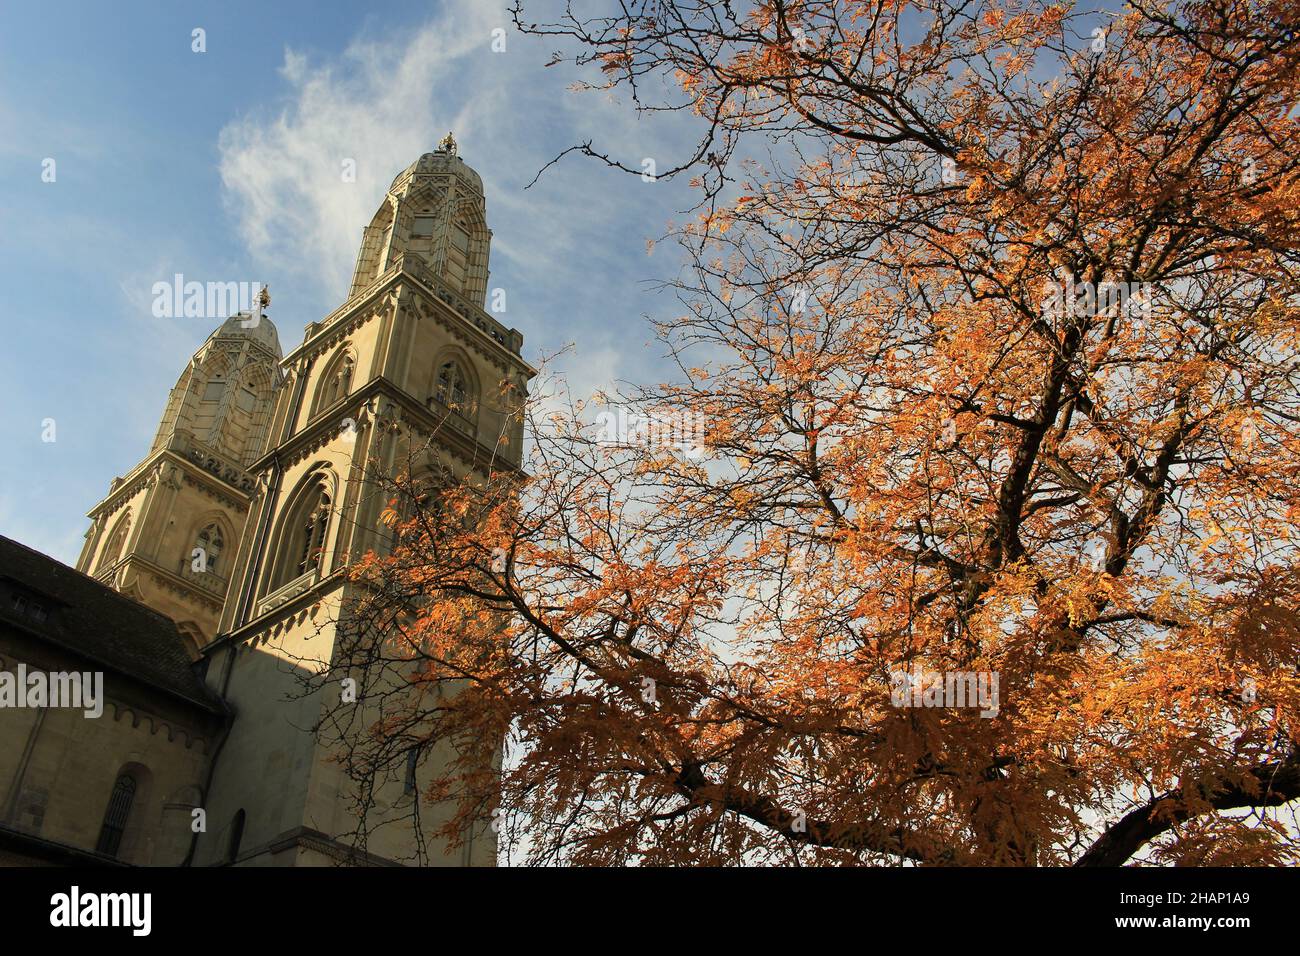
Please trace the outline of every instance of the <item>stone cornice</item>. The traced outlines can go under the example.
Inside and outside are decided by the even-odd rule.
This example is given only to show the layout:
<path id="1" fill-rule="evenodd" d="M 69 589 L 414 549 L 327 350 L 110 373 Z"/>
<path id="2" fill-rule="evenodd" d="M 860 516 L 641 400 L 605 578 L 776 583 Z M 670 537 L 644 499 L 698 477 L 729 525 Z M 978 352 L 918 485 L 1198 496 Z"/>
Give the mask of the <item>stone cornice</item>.
<path id="1" fill-rule="evenodd" d="M 120 575 L 127 571 L 144 572 L 159 585 L 180 596 L 195 599 L 199 603 L 210 606 L 219 614 L 224 604 L 225 595 L 218 595 L 195 584 L 136 552 L 131 552 L 107 567 L 96 572 L 93 577 L 103 584 L 119 591 Z"/>
<path id="2" fill-rule="evenodd" d="M 373 317 L 367 314 L 369 308 L 393 291 L 393 287 L 400 285 L 400 268 L 388 270 L 364 289 L 322 320 L 310 324 L 303 342 L 286 354 L 282 360 L 283 366 L 287 371 L 304 359 L 318 354 L 337 344 L 346 335 Z"/>
<path id="3" fill-rule="evenodd" d="M 224 605 L 225 595 L 218 595 L 186 580 L 177 574 L 171 572 L 149 560 L 133 555 L 129 560 L 140 565 L 147 571 L 154 582 L 168 591 L 198 604 L 208 607 L 219 615 Z"/>
<path id="4" fill-rule="evenodd" d="M 197 743 L 206 755 L 211 732 L 216 728 L 211 726 L 205 727 L 200 725 L 212 723 L 211 715 L 195 721 L 196 726 L 190 727 L 164 715 L 155 709 L 134 701 L 127 701 L 109 695 L 106 690 L 104 695 L 105 701 L 112 709 L 112 720 L 120 721 L 129 713 L 133 729 L 147 720 L 151 736 L 165 729 L 168 742 L 175 742 L 178 737 L 183 737 L 184 749 L 190 749 Z M 19 662 L 29 664 L 33 662 L 15 656 L 11 653 L 7 656 L 0 656 L 0 670 L 12 670 Z"/>
<path id="5" fill-rule="evenodd" d="M 204 467 L 202 463 L 184 456 L 171 447 L 164 447 L 146 458 L 123 478 L 116 479 L 110 491 L 87 515 L 92 520 L 115 512 L 142 489 L 157 482 L 161 476 L 161 467 L 165 461 L 182 466 L 185 479 L 221 503 L 227 504 L 242 512 L 247 510 L 254 488 L 243 489 Z"/>
<path id="6" fill-rule="evenodd" d="M 314 322 L 312 328 L 317 328 L 298 349 L 291 353 L 294 363 L 300 363 L 304 360 L 314 361 L 330 353 L 366 324 L 381 318 L 387 312 L 397 307 L 396 299 L 400 294 L 400 285 L 395 283 L 392 287 L 381 288 L 358 303 L 346 318 L 341 316 L 328 324 Z M 286 356 L 285 367 L 289 368 L 290 359 Z"/>
<path id="7" fill-rule="evenodd" d="M 320 322 L 309 325 L 307 339 L 284 357 L 283 364 L 286 369 L 341 342 L 344 334 L 335 335 L 341 323 L 349 333 L 354 327 L 352 323 L 360 318 L 363 325 L 371 316 L 361 316 L 379 298 L 398 291 L 403 283 L 408 282 L 430 303 L 436 306 L 433 312 L 447 328 L 457 332 L 462 339 L 499 367 L 526 372 L 531 379 L 538 371 L 524 360 L 516 349 L 522 344 L 522 337 L 515 329 L 508 329 L 483 310 L 446 286 L 418 259 L 404 256 L 399 258 L 389 269 L 363 290 Z"/>
<path id="8" fill-rule="evenodd" d="M 277 455 L 282 466 L 286 468 L 309 457 L 338 436 L 340 423 L 346 418 L 352 418 L 359 427 L 373 423 L 369 408 L 371 400 L 378 397 L 386 397 L 402 408 L 403 414 L 431 436 L 436 431 L 445 447 L 467 466 L 483 468 L 495 461 L 502 470 L 518 470 L 518 464 L 507 459 L 499 451 L 443 423 L 442 418 L 388 379 L 379 377 L 322 410 L 290 439 L 252 464 L 249 470 L 263 472 Z"/>
<path id="9" fill-rule="evenodd" d="M 483 309 L 447 287 L 425 264 L 417 259 L 410 261 L 403 259 L 398 264 L 403 274 L 412 278 L 425 296 L 439 307 L 444 324 L 463 333 L 470 330 L 469 340 L 478 351 L 502 368 L 525 370 L 531 378 L 538 372 L 520 356 L 519 349 L 522 345 L 522 337 L 517 330 L 506 328 Z"/>
<path id="10" fill-rule="evenodd" d="M 239 855 L 241 861 L 266 853 L 274 854 L 300 847 L 314 850 L 332 859 L 337 863 L 354 866 L 361 865 L 395 867 L 401 864 L 367 851 L 362 851 L 341 842 L 324 833 L 304 826 L 300 826 L 280 834 L 265 843 Z"/>
<path id="11" fill-rule="evenodd" d="M 239 497 L 226 494 L 225 489 L 229 487 L 224 482 L 216 483 L 209 480 L 209 474 L 205 472 L 195 473 L 187 471 L 184 476 L 186 483 L 197 488 L 219 503 L 229 506 L 241 513 L 246 512 L 253 496 L 252 492 L 239 491 Z"/>
<path id="12" fill-rule="evenodd" d="M 155 716 L 158 723 L 171 723 L 172 719 L 164 715 L 161 709 L 140 700 L 153 694 L 195 716 L 194 724 L 202 729 L 205 723 L 210 731 L 214 721 L 224 721 L 230 714 L 214 693 L 211 701 L 201 701 L 172 689 L 141 679 L 138 675 L 121 669 L 87 652 L 34 630 L 22 622 L 5 621 L 9 634 L 17 634 L 27 641 L 44 648 L 44 653 L 56 653 L 59 659 L 69 657 L 78 662 L 76 670 L 101 670 L 105 676 L 105 698 L 119 713 L 124 710 L 143 711 Z M 31 657 L 20 649 L 8 648 L 0 656 L 0 669 L 7 669 L 9 663 L 23 661 L 29 665 L 43 666 L 39 651 L 33 651 Z M 115 683 L 115 693 L 109 694 L 110 675 Z M 132 692 L 124 694 L 117 689 L 122 685 Z M 5 637 L 5 631 L 0 628 L 0 638 Z"/>
<path id="13" fill-rule="evenodd" d="M 272 628 L 297 615 L 305 615 L 311 605 L 321 602 L 327 594 L 344 587 L 345 570 L 340 568 L 317 581 L 308 588 L 255 616 L 238 628 L 220 635 L 202 650 L 206 654 L 226 643 L 241 644 L 253 637 L 254 641 L 265 632 L 269 633 Z"/>
<path id="14" fill-rule="evenodd" d="M 132 728 L 138 728 L 142 722 L 148 721 L 151 736 L 158 734 L 160 730 L 165 729 L 168 742 L 175 742 L 178 736 L 183 736 L 185 749 L 190 750 L 197 742 L 201 753 L 208 754 L 209 735 L 195 734 L 189 729 L 152 712 L 145 708 L 133 704 L 123 703 L 110 699 L 108 702 L 113 706 L 113 719 L 120 722 L 125 715 L 130 715 Z"/>

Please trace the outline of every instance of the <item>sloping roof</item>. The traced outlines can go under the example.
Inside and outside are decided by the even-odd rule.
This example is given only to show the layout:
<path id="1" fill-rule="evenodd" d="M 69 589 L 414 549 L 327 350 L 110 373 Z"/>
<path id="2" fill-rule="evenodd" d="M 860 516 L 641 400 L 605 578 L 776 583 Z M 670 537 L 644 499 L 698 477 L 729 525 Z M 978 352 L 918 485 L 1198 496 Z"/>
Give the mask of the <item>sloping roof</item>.
<path id="1" fill-rule="evenodd" d="M 277 359 L 283 356 L 276 328 L 268 316 L 264 314 L 255 316 L 250 312 L 241 312 L 229 317 L 209 336 L 209 340 L 218 337 L 245 337 L 262 344 L 275 355 Z"/>
<path id="2" fill-rule="evenodd" d="M 36 636 L 84 658 L 214 712 L 222 711 L 218 700 L 192 668 L 184 640 L 172 619 L 49 557 L 0 534 L 0 579 L 16 583 L 23 590 L 49 602 L 49 612 L 42 621 L 14 609 L 12 600 L 0 600 L 0 621 L 17 625 Z"/>
<path id="3" fill-rule="evenodd" d="M 394 178 L 390 191 L 408 174 L 426 175 L 450 173 L 465 181 L 470 187 L 472 192 L 482 195 L 484 191 L 481 178 L 477 172 L 465 162 L 458 154 L 444 150 L 422 154 L 417 160 L 407 167 Z"/>
<path id="4" fill-rule="evenodd" d="M 0 859 L 4 859 L 5 850 L 17 857 L 20 862 L 9 862 L 5 865 L 33 865 L 109 867 L 123 867 L 131 865 L 103 854 L 79 848 L 0 824 Z"/>

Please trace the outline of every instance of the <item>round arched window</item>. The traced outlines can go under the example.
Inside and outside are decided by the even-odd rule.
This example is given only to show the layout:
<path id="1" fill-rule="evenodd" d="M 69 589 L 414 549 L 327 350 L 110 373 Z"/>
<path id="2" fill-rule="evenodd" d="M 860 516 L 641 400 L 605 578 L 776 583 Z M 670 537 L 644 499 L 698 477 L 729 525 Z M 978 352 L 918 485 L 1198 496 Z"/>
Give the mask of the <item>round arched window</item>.
<path id="1" fill-rule="evenodd" d="M 224 540 L 220 528 L 215 522 L 207 526 L 200 531 L 195 543 L 194 561 L 197 570 L 213 573 L 217 572 L 218 561 L 224 546 Z"/>
<path id="2" fill-rule="evenodd" d="M 439 403 L 464 415 L 468 415 L 470 410 L 467 399 L 467 376 L 456 361 L 449 361 L 439 369 L 435 397 Z"/>

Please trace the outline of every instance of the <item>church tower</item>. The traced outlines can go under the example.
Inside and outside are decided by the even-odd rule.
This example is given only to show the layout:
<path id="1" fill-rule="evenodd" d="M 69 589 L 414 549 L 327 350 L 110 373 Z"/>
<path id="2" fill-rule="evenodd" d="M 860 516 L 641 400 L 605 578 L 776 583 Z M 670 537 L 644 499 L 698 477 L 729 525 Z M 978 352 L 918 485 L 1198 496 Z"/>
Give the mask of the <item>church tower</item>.
<path id="1" fill-rule="evenodd" d="M 522 335 L 485 311 L 490 241 L 482 183 L 448 136 L 435 152 L 425 154 L 396 177 L 364 234 L 347 300 L 336 311 L 306 327 L 304 341 L 282 358 L 262 452 L 241 461 L 251 479 L 242 531 L 224 539 L 222 559 L 230 581 L 216 639 L 203 650 L 208 685 L 232 707 L 235 722 L 214 759 L 204 803 L 208 830 L 197 839 L 194 864 L 302 865 L 352 860 L 344 835 L 354 829 L 346 779 L 326 745 L 307 732 L 332 703 L 320 691 L 304 695 L 301 678 L 334 658 L 334 625 L 354 594 L 344 572 L 349 558 L 389 547 L 390 533 L 380 518 L 385 502 L 375 491 L 375 478 L 407 470 L 417 449 L 424 468 L 468 477 L 520 466 L 523 434 L 516 410 L 535 371 L 521 357 Z M 370 838 L 366 849 L 378 863 L 410 861 L 414 834 L 399 823 Z M 493 865 L 496 844 L 486 823 L 456 855 L 434 855 L 433 863 Z M 375 798 L 395 818 L 410 810 L 412 790 L 399 783 Z M 451 811 L 436 805 L 416 808 L 424 834 L 432 833 Z M 254 442 L 261 426 L 253 416 L 246 435 Z M 446 759 L 434 752 L 420 759 Z"/>
<path id="2" fill-rule="evenodd" d="M 113 480 L 108 495 L 88 514 L 92 523 L 76 568 L 172 618 L 189 640 L 192 657 L 216 636 L 230 578 L 230 565 L 238 547 L 255 485 L 248 466 L 260 456 L 266 441 L 281 353 L 275 327 L 260 310 L 229 317 L 197 350 L 170 394 L 158 432 L 146 458 L 124 477 Z"/>

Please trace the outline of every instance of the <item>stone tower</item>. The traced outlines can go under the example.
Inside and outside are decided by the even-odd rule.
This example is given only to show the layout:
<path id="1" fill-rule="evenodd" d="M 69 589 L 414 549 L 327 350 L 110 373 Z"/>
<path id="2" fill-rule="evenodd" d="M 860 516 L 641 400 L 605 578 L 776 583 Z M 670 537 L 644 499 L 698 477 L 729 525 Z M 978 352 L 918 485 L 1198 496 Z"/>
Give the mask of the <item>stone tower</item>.
<path id="1" fill-rule="evenodd" d="M 88 514 L 92 522 L 77 568 L 173 618 L 191 643 L 190 652 L 197 659 L 200 649 L 216 636 L 230 578 L 230 571 L 255 487 L 248 466 L 260 456 L 266 442 L 281 354 L 276 330 L 269 319 L 259 312 L 236 315 L 226 320 L 195 353 L 171 393 L 149 455 L 126 476 L 113 480 L 108 495 Z"/>
<path id="2" fill-rule="evenodd" d="M 347 781 L 323 745 L 307 732 L 329 704 L 319 694 L 303 695 L 300 677 L 334 656 L 334 622 L 353 594 L 343 570 L 349 557 L 387 548 L 391 535 L 379 519 L 385 502 L 374 491 L 374 477 L 409 468 L 412 449 L 420 448 L 425 466 L 466 476 L 519 466 L 523 427 L 511 413 L 535 372 L 521 357 L 522 336 L 485 312 L 490 240 L 481 178 L 461 160 L 449 136 L 436 152 L 425 154 L 397 176 L 364 234 L 347 300 L 333 313 L 307 326 L 303 342 L 283 358 L 263 452 L 246 462 L 252 483 L 246 521 L 229 564 L 230 584 L 216 639 L 203 650 L 207 682 L 235 711 L 233 727 L 214 760 L 204 804 L 209 830 L 196 841 L 195 864 L 299 865 L 350 859 L 341 836 L 357 824 L 348 814 Z M 409 860 L 413 835 L 407 826 L 387 827 L 367 844 L 377 863 Z M 485 825 L 459 853 L 434 862 L 492 865 L 496 843 Z M 378 799 L 395 817 L 410 809 L 412 792 L 399 785 Z M 446 807 L 415 807 L 426 835 L 445 819 Z"/>

